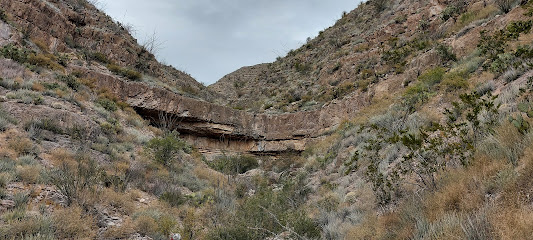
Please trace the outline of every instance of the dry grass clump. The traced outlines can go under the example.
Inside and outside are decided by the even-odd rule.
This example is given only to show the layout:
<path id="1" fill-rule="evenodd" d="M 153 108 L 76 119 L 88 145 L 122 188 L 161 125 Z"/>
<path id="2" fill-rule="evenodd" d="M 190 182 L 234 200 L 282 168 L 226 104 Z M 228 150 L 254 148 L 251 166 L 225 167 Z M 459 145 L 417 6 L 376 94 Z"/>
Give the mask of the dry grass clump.
<path id="1" fill-rule="evenodd" d="M 86 239 L 94 237 L 94 232 L 92 228 L 94 224 L 92 217 L 83 212 L 81 208 L 77 206 L 73 206 L 68 208 L 60 209 L 55 210 L 52 215 L 52 219 L 54 224 L 55 236 L 60 239 Z"/>
<path id="2" fill-rule="evenodd" d="M 137 227 L 134 222 L 129 219 L 127 219 L 119 226 L 113 226 L 109 228 L 103 233 L 103 237 L 106 239 L 126 239 L 136 232 L 137 228 Z"/>
<path id="3" fill-rule="evenodd" d="M 108 188 L 103 190 L 102 194 L 102 198 L 101 198 L 106 204 L 115 208 L 121 212 L 127 215 L 132 214 L 135 208 L 135 205 L 131 197 L 124 193 L 115 192 L 114 190 Z"/>
<path id="4" fill-rule="evenodd" d="M 156 206 L 152 205 L 150 208 L 137 212 L 133 215 L 135 230 L 142 235 L 151 237 L 155 239 L 165 238 L 172 232 L 177 232 L 178 225 L 176 219 L 175 221 L 175 216 L 178 216 L 178 212 L 175 211 L 175 209 L 162 206 Z"/>
<path id="5" fill-rule="evenodd" d="M 37 148 L 32 141 L 28 138 L 20 136 L 15 136 L 8 140 L 8 147 L 16 152 L 17 156 L 25 155 L 30 154 L 35 154 L 38 150 Z"/>
<path id="6" fill-rule="evenodd" d="M 208 166 L 206 166 L 199 165 L 195 167 L 193 171 L 196 176 L 200 179 L 205 180 L 213 186 L 226 185 L 228 181 L 228 178 L 223 174 L 207 167 Z"/>
<path id="7" fill-rule="evenodd" d="M 347 234 L 345 239 L 378 239 L 382 238 L 384 228 L 381 226 L 377 224 L 378 220 L 378 217 L 370 215 L 369 215 L 365 217 L 366 220 L 362 223 L 348 230 Z"/>
<path id="8" fill-rule="evenodd" d="M 495 207 L 495 210 L 490 216 L 491 223 L 494 225 L 495 236 L 496 235 L 498 239 L 506 240 L 523 239 L 530 239 L 533 234 L 533 210 L 526 206 L 517 208 L 509 207 Z"/>
<path id="9" fill-rule="evenodd" d="M 39 166 L 35 165 L 26 165 L 24 166 L 17 166 L 16 170 L 17 174 L 17 175 L 20 179 L 21 180 L 26 183 L 33 184 L 37 183 L 40 177 L 40 173 L 41 169 Z"/>
<path id="10" fill-rule="evenodd" d="M 153 217 L 145 215 L 143 215 L 138 217 L 135 221 L 135 228 L 137 232 L 145 236 L 149 236 L 154 234 L 157 233 L 157 228 L 158 226 L 156 221 Z"/>
<path id="11" fill-rule="evenodd" d="M 426 213 L 429 219 L 435 220 L 450 212 L 471 212 L 481 206 L 484 200 L 483 192 L 472 179 L 470 173 L 466 171 L 459 170 L 454 174 L 450 174 L 449 178 L 454 179 L 440 189 L 430 195 L 425 199 Z"/>
<path id="12" fill-rule="evenodd" d="M 68 150 L 66 149 L 59 148 L 52 151 L 51 151 L 50 155 L 50 159 L 54 165 L 58 165 L 64 162 L 69 162 L 74 161 L 74 154 Z"/>
<path id="13" fill-rule="evenodd" d="M 42 239 L 56 239 L 53 235 L 53 223 L 51 219 L 47 216 L 31 215 L 22 210 L 17 209 L 3 214 L 1 219 L 5 221 L 0 227 L 0 238 L 5 239 L 30 239 L 29 237 L 38 235 L 42 237 Z"/>

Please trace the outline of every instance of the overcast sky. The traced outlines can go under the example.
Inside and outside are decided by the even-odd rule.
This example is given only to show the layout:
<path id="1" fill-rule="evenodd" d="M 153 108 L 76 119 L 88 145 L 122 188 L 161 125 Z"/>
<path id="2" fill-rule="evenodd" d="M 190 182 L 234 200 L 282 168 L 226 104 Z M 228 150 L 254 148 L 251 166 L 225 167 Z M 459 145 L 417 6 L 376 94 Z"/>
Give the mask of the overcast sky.
<path id="1" fill-rule="evenodd" d="M 102 9 L 109 15 L 120 22 L 133 25 L 136 30 L 134 34 L 141 44 L 155 32 L 161 43 L 161 49 L 156 53 L 159 60 L 180 70 L 186 71 L 199 81 L 211 85 L 225 75 L 245 66 L 274 61 L 277 56 L 284 56 L 289 50 L 301 46 L 308 37 L 314 37 L 322 30 L 334 24 L 344 11 L 348 12 L 356 8 L 361 0 L 147 0 L 99 0 Z"/>

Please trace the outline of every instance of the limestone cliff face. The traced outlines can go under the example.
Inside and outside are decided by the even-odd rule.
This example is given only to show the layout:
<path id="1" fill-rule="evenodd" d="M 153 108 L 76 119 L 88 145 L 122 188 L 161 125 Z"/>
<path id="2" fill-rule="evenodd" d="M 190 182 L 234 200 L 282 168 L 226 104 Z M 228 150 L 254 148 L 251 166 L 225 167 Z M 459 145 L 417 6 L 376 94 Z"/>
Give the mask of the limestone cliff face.
<path id="1" fill-rule="evenodd" d="M 170 114 L 176 117 L 175 128 L 192 140 L 200 148 L 207 148 L 223 144 L 230 150 L 260 153 L 287 151 L 303 151 L 307 142 L 320 137 L 337 126 L 343 120 L 351 119 L 356 116 L 360 108 L 369 102 L 369 94 L 357 92 L 345 100 L 331 103 L 319 110 L 313 111 L 274 115 L 264 114 L 256 114 L 245 112 L 199 100 L 181 96 L 170 91 L 158 88 L 153 88 L 141 83 L 124 81 L 114 76 L 92 71 L 87 71 L 88 78 L 94 79 L 96 86 L 109 90 L 133 107 L 142 115 L 155 122 L 159 121 L 159 113 Z"/>

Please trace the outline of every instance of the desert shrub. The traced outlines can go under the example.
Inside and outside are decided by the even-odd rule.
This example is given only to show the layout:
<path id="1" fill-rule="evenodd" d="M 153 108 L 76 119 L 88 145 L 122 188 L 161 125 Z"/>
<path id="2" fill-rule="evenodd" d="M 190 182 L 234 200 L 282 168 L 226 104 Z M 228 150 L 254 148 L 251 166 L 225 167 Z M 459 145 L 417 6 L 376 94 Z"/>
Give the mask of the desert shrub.
<path id="1" fill-rule="evenodd" d="M 506 48 L 508 45 L 508 41 L 512 40 L 516 40 L 522 33 L 529 33 L 533 25 L 532 19 L 527 21 L 514 21 L 508 24 L 508 26 L 504 29 L 502 29 L 491 34 L 484 30 L 480 32 L 481 36 L 480 40 L 478 44 L 478 49 L 490 60 L 489 64 L 498 60 L 502 61 L 501 57 L 505 52 Z M 511 56 L 522 56 L 526 57 L 531 55 L 528 54 L 527 48 L 519 47 L 515 54 L 515 55 L 508 54 L 504 57 L 508 58 Z M 504 67 L 502 65 L 502 70 Z"/>
<path id="2" fill-rule="evenodd" d="M 516 0 L 496 0 L 495 2 L 498 7 L 503 13 L 507 13 L 511 11 L 514 6 L 514 5 L 516 2 Z"/>
<path id="3" fill-rule="evenodd" d="M 436 189 L 437 183 L 436 174 L 450 166 L 468 166 L 474 155 L 476 147 L 482 139 L 493 133 L 496 125 L 498 107 L 494 102 L 494 98 L 481 96 L 473 93 L 460 95 L 460 102 L 454 102 L 451 109 L 446 109 L 444 113 L 447 119 L 445 126 L 434 122 L 425 126 L 411 127 L 406 123 L 409 118 L 404 118 L 383 126 L 370 122 L 368 126 L 362 126 L 358 132 L 369 136 L 361 147 L 357 148 L 352 158 L 346 162 L 348 173 L 354 170 L 362 169 L 366 180 L 371 184 L 378 204 L 386 205 L 401 195 L 401 183 L 412 176 L 416 176 L 415 184 L 423 188 Z M 394 151 L 399 154 L 392 158 L 387 156 L 386 148 L 392 145 L 396 147 Z M 406 114 L 406 109 L 400 107 L 397 114 Z M 390 128 L 389 125 L 401 125 L 397 128 Z M 397 159 L 402 159 L 395 164 L 391 165 Z"/>
<path id="4" fill-rule="evenodd" d="M 298 72 L 302 74 L 306 74 L 310 72 L 312 68 L 310 64 L 297 61 L 298 62 L 294 63 L 293 68 Z"/>
<path id="5" fill-rule="evenodd" d="M 461 89 L 465 89 L 467 88 L 469 84 L 467 80 L 467 75 L 466 75 L 460 72 L 456 72 L 445 75 L 445 76 L 441 84 L 445 89 L 449 91 L 453 91 Z"/>
<path id="6" fill-rule="evenodd" d="M 31 51 L 28 50 L 23 48 L 19 48 L 12 44 L 9 44 L 0 49 L 0 55 L 6 58 L 11 59 L 17 62 L 22 63 L 26 63 L 28 60 Z"/>
<path id="7" fill-rule="evenodd" d="M 389 1 L 387 0 L 373 0 L 369 2 L 375 9 L 377 12 L 381 12 L 385 10 Z"/>
<path id="8" fill-rule="evenodd" d="M 173 169 L 171 172 L 171 176 L 170 180 L 172 181 L 173 185 L 180 185 L 185 187 L 189 189 L 194 192 L 200 191 L 201 190 L 206 187 L 205 182 L 204 182 L 197 177 L 193 172 L 193 171 L 192 167 L 187 165 L 185 166 L 180 169 Z"/>
<path id="9" fill-rule="evenodd" d="M 105 109 L 109 111 L 114 112 L 118 110 L 118 108 L 116 102 L 108 98 L 104 97 L 99 97 L 96 101 L 96 103 L 103 107 Z"/>
<path id="10" fill-rule="evenodd" d="M 133 222 L 129 220 L 126 220 L 120 225 L 109 227 L 107 229 L 103 234 L 104 239 L 128 239 L 133 234 L 137 232 L 136 226 Z"/>
<path id="11" fill-rule="evenodd" d="M 6 96 L 10 99 L 19 99 L 22 103 L 39 105 L 44 103 L 44 99 L 42 95 L 40 93 L 28 90 L 16 90 L 18 91 L 8 93 Z"/>
<path id="12" fill-rule="evenodd" d="M 13 196 L 13 200 L 15 203 L 15 208 L 18 209 L 25 209 L 27 206 L 28 201 L 29 203 L 30 198 L 30 194 L 29 192 L 21 191 L 16 193 Z"/>
<path id="13" fill-rule="evenodd" d="M 133 215 L 134 223 L 138 232 L 143 235 L 148 236 L 154 239 L 167 239 L 170 233 L 176 231 L 177 222 L 171 213 L 165 213 L 158 209 L 147 209 L 141 212 L 138 212 Z"/>
<path id="14" fill-rule="evenodd" d="M 104 132 L 108 137 L 112 138 L 115 138 L 116 136 L 115 135 L 121 132 L 122 132 L 122 128 L 119 122 L 117 121 L 113 121 L 109 122 L 104 122 L 100 124 L 100 127 L 103 133 Z"/>
<path id="15" fill-rule="evenodd" d="M 59 75 L 55 78 L 60 81 L 65 83 L 68 87 L 76 91 L 81 87 L 81 85 L 77 78 L 75 76 L 71 75 Z"/>
<path id="16" fill-rule="evenodd" d="M 57 59 L 54 55 L 48 54 L 30 54 L 27 60 L 29 64 L 37 66 L 42 67 L 48 68 L 52 70 L 62 70 L 64 69 L 61 65 L 57 63 Z"/>
<path id="17" fill-rule="evenodd" d="M 108 64 L 107 67 L 110 71 L 114 73 L 135 81 L 140 80 L 142 76 L 142 74 L 134 70 L 126 68 L 123 68 L 115 64 Z"/>
<path id="18" fill-rule="evenodd" d="M 107 205 L 111 206 L 115 208 L 121 212 L 128 215 L 132 213 L 135 207 L 135 206 L 130 197 L 122 192 L 117 192 L 111 189 L 108 188 L 103 190 L 103 198 Z"/>
<path id="19" fill-rule="evenodd" d="M 505 82 L 508 83 L 509 83 L 516 80 L 517 79 L 523 74 L 523 71 L 521 69 L 517 69 L 511 68 L 509 69 L 503 73 L 502 77 Z"/>
<path id="20" fill-rule="evenodd" d="M 40 173 L 42 169 L 40 166 L 36 165 L 26 165 L 24 166 L 17 166 L 16 170 L 17 174 L 17 177 L 25 183 L 34 184 L 38 182 L 40 177 Z"/>
<path id="21" fill-rule="evenodd" d="M 147 152 L 152 156 L 155 161 L 166 166 L 170 166 L 177 158 L 178 153 L 183 151 L 190 154 L 191 148 L 184 140 L 179 138 L 179 134 L 176 132 L 170 132 L 161 137 L 156 137 L 152 139 L 147 143 L 146 148 Z"/>
<path id="22" fill-rule="evenodd" d="M 161 198 L 159 199 L 168 203 L 172 206 L 176 207 L 181 205 L 187 202 L 188 198 L 184 196 L 178 191 L 166 191 L 168 192 L 164 192 L 159 198 Z"/>
<path id="23" fill-rule="evenodd" d="M 24 214 L 20 214 L 16 217 L 12 217 L 14 212 L 12 212 L 7 215 L 11 215 L 8 221 L 0 227 L 0 238 L 5 239 L 34 239 L 38 240 L 49 239 L 56 239 L 53 234 L 53 227 L 52 219 L 46 216 L 32 216 Z M 19 210 L 15 210 L 15 212 L 20 212 Z"/>
<path id="24" fill-rule="evenodd" d="M 33 89 L 33 85 L 36 84 L 31 80 L 26 80 L 19 76 L 16 76 L 12 78 L 3 79 L 5 78 L 0 77 L 0 86 L 10 90 L 27 89 L 25 90 Z"/>
<path id="25" fill-rule="evenodd" d="M 36 136 L 40 136 L 39 135 L 40 130 L 46 130 L 56 134 L 63 134 L 64 132 L 63 128 L 61 127 L 59 122 L 57 119 L 47 118 L 42 118 L 44 119 L 36 120 L 32 120 L 24 124 L 24 128 L 26 131 L 35 133 Z"/>
<path id="26" fill-rule="evenodd" d="M 420 104 L 421 104 L 428 100 L 434 86 L 439 83 L 443 80 L 446 71 L 442 68 L 435 68 L 429 70 L 418 77 L 418 82 L 407 88 L 402 97 L 403 102 L 412 112 Z"/>
<path id="27" fill-rule="evenodd" d="M 443 10 L 441 14 L 441 18 L 445 21 L 446 21 L 451 18 L 455 20 L 460 15 L 466 11 L 467 4 L 466 1 L 462 0 L 457 0 L 450 4 Z"/>
<path id="28" fill-rule="evenodd" d="M 76 239 L 89 238 L 93 235 L 91 227 L 93 222 L 92 218 L 84 213 L 80 207 L 74 206 L 69 208 L 59 209 L 55 210 L 52 215 L 53 225 L 54 232 L 56 237 L 60 239 Z"/>
<path id="29" fill-rule="evenodd" d="M 30 139 L 23 137 L 19 136 L 15 136 L 8 140 L 8 146 L 18 154 L 18 156 L 23 155 L 36 155 L 39 151 L 38 147 L 35 145 L 33 143 Z"/>
<path id="30" fill-rule="evenodd" d="M 406 64 L 405 59 L 410 56 L 414 52 L 419 51 L 427 48 L 430 44 L 427 40 L 416 39 L 409 41 L 401 41 L 397 39 L 393 39 L 389 44 L 391 48 L 383 52 L 382 56 L 382 60 L 397 67 L 402 67 Z"/>
<path id="31" fill-rule="evenodd" d="M 505 32 L 502 30 L 500 30 L 491 35 L 486 31 L 481 31 L 481 36 L 480 40 L 478 44 L 478 49 L 480 49 L 481 53 L 487 56 L 490 60 L 496 59 L 498 55 L 504 53 L 507 46 L 507 38 Z"/>
<path id="32" fill-rule="evenodd" d="M 507 27 L 507 34 L 508 38 L 513 39 L 517 39 L 522 33 L 527 34 L 530 32 L 533 25 L 533 20 L 529 20 L 525 21 L 512 21 Z"/>
<path id="33" fill-rule="evenodd" d="M 486 211 L 482 209 L 481 211 L 471 214 L 463 221 L 462 228 L 464 232 L 466 239 L 494 239 L 495 234 L 494 227 L 490 221 L 488 215 Z"/>
<path id="34" fill-rule="evenodd" d="M 16 163 L 14 160 L 9 158 L 3 157 L 0 162 L 0 173 L 11 173 L 15 171 Z M 2 175 L 2 183 L 4 183 L 8 182 L 7 176 L 6 175 Z M 0 187 L 4 187 L 6 185 L 4 184 L 0 184 Z"/>
<path id="35" fill-rule="evenodd" d="M 84 192 L 93 190 L 95 186 L 99 181 L 101 175 L 101 171 L 94 160 L 82 154 L 77 154 L 74 159 L 65 158 L 62 162 L 60 162 L 56 168 L 51 170 L 48 174 L 50 183 L 54 185 L 67 199 L 67 205 L 71 205 L 75 200 L 79 200 L 80 196 Z"/>
<path id="36" fill-rule="evenodd" d="M 2 108 L 0 106 L 0 132 L 3 131 L 7 130 L 10 124 L 17 124 L 17 120 L 14 118 L 7 112 Z"/>
<path id="37" fill-rule="evenodd" d="M 435 48 L 442 62 L 447 63 L 445 62 L 453 61 L 457 61 L 457 59 L 456 55 L 452 52 L 452 49 L 448 46 L 444 44 L 438 44 Z"/>
<path id="38" fill-rule="evenodd" d="M 139 233 L 143 235 L 148 236 L 154 235 L 157 231 L 157 223 L 155 219 L 149 216 L 144 215 L 140 215 L 135 221 L 136 228 Z"/>
<path id="39" fill-rule="evenodd" d="M 91 60 L 97 61 L 104 64 L 108 64 L 112 63 L 107 57 L 107 56 L 100 52 L 85 52 L 85 55 L 86 59 Z"/>
<path id="40" fill-rule="evenodd" d="M 418 77 L 418 80 L 426 85 L 428 85 L 430 87 L 435 85 L 441 82 L 443 78 L 445 73 L 445 69 L 436 67 L 438 68 L 431 69 L 427 71 Z"/>
<path id="41" fill-rule="evenodd" d="M 288 231 L 291 237 L 301 239 L 312 239 L 320 237 L 320 232 L 318 224 L 307 216 L 302 206 L 306 199 L 309 192 L 308 188 L 302 188 L 302 182 L 305 177 L 304 175 L 299 175 L 293 179 L 286 179 L 283 183 L 283 188 L 279 191 L 275 191 L 265 186 L 259 188 L 254 196 L 243 199 L 243 202 L 236 209 L 236 213 L 230 213 L 224 219 L 224 224 L 211 229 L 208 235 L 207 239 L 264 239 L 280 233 Z"/>
<path id="42" fill-rule="evenodd" d="M 216 170 L 224 173 L 233 175 L 236 174 L 241 174 L 246 172 L 259 166 L 258 161 L 254 158 L 250 156 L 224 156 L 219 157 L 212 161 L 207 162 L 210 167 Z"/>
<path id="43" fill-rule="evenodd" d="M 0 20 L 4 21 L 2 22 L 7 22 L 8 20 L 7 16 L 4 10 L 0 10 Z"/>
<path id="44" fill-rule="evenodd" d="M 171 232 L 175 229 L 177 225 L 177 221 L 175 219 L 168 215 L 162 215 L 158 220 L 158 231 L 164 236 L 169 236 Z"/>

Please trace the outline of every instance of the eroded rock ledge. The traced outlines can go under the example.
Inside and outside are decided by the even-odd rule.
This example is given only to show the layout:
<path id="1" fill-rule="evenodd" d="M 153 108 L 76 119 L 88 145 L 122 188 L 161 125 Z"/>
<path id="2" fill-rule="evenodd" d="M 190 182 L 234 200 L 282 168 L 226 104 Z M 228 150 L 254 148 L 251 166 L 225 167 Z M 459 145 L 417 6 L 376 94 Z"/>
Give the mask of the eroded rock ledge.
<path id="1" fill-rule="evenodd" d="M 88 78 L 94 79 L 96 87 L 109 90 L 138 111 L 140 115 L 155 122 L 159 121 L 159 113 L 170 114 L 178 119 L 174 125 L 188 141 L 201 149 L 216 150 L 223 150 L 261 154 L 290 151 L 303 151 L 307 143 L 324 135 L 340 124 L 343 120 L 353 118 L 358 112 L 360 108 L 369 102 L 370 94 L 357 93 L 340 101 L 334 101 L 319 110 L 313 111 L 274 115 L 264 114 L 255 114 L 237 110 L 203 101 L 181 96 L 165 89 L 155 88 L 142 83 L 126 81 L 115 76 L 91 71 L 87 71 Z"/>

